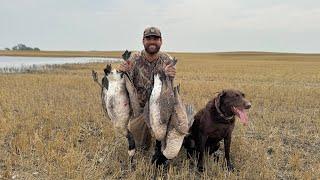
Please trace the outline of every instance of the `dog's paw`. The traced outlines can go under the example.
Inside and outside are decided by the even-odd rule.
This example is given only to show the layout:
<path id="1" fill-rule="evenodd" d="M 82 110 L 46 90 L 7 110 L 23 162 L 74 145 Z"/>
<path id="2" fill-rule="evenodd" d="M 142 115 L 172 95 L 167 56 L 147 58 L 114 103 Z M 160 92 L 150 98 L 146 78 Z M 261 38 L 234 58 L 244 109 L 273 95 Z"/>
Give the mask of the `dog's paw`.
<path id="1" fill-rule="evenodd" d="M 228 163 L 227 166 L 227 168 L 229 172 L 233 172 L 234 171 L 234 167 L 232 163 Z"/>
<path id="2" fill-rule="evenodd" d="M 197 168 L 200 173 L 201 171 L 201 173 L 205 171 L 205 168 L 202 166 L 198 166 Z"/>

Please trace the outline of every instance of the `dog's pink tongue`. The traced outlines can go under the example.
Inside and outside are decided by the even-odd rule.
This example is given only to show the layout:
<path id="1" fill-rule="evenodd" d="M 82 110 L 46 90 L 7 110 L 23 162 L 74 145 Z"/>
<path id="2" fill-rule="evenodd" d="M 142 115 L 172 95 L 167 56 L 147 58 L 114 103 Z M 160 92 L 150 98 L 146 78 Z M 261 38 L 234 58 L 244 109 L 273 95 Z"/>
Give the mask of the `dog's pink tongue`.
<path id="1" fill-rule="evenodd" d="M 249 124 L 248 123 L 248 116 L 246 112 L 244 111 L 246 110 L 239 110 L 238 108 L 234 108 L 236 115 L 240 118 L 240 122 L 244 124 L 245 125 Z"/>

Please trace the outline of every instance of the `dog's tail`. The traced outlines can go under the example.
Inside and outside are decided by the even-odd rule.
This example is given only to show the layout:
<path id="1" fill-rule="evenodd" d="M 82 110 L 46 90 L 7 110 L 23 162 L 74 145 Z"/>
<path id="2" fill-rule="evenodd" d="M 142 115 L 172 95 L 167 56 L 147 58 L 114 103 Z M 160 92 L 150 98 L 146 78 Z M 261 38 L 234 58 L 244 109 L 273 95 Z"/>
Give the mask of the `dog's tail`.
<path id="1" fill-rule="evenodd" d="M 195 110 L 194 105 L 190 104 L 186 104 L 185 106 L 188 119 L 188 127 L 190 128 L 192 125 L 194 121 L 194 114 Z"/>

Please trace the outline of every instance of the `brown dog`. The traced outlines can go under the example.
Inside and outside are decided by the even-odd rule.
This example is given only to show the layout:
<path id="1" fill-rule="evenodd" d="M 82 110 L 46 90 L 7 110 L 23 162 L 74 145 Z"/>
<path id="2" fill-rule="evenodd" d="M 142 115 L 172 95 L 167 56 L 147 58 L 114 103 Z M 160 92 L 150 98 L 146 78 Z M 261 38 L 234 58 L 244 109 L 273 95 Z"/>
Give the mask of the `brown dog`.
<path id="1" fill-rule="evenodd" d="M 192 157 L 195 151 L 198 155 L 198 170 L 203 172 L 203 159 L 204 151 L 207 149 L 211 155 L 213 153 L 219 149 L 219 143 L 223 138 L 224 142 L 225 156 L 228 170 L 233 170 L 233 166 L 230 160 L 230 155 L 229 157 L 230 150 L 231 138 L 232 132 L 234 128 L 235 122 L 235 116 L 238 116 L 241 123 L 247 124 L 248 120 L 248 117 L 244 109 L 248 109 L 251 107 L 251 103 L 245 99 L 245 94 L 237 90 L 230 90 L 224 90 L 218 94 L 215 98 L 207 103 L 206 107 L 200 110 L 194 117 L 194 122 L 192 126 L 189 131 L 190 135 L 185 138 L 184 143 L 184 147 L 187 149 L 188 157 Z"/>

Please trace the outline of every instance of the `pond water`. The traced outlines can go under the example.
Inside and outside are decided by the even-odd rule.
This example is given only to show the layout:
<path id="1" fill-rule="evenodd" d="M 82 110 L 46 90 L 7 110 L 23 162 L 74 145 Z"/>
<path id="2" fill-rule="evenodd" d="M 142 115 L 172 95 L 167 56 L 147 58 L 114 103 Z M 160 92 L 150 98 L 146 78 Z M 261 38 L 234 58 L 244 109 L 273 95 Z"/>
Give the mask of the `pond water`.
<path id="1" fill-rule="evenodd" d="M 3 72 L 18 72 L 30 70 L 47 69 L 51 65 L 72 64 L 80 64 L 84 63 L 101 62 L 120 61 L 120 59 L 118 58 L 111 58 L 89 57 L 26 57 L 4 56 L 0 56 L 0 71 Z"/>

